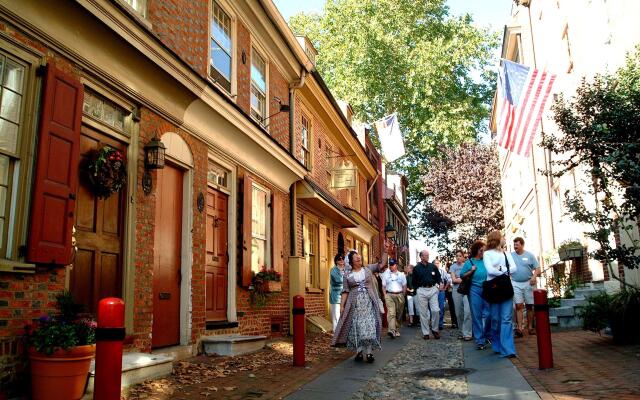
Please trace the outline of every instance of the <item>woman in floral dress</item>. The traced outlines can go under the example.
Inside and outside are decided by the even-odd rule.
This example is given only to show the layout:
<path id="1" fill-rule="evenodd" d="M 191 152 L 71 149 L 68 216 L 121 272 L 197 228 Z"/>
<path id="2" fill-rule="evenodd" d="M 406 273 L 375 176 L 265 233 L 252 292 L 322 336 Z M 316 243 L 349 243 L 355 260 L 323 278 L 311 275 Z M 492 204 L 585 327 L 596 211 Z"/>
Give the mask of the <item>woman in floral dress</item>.
<path id="1" fill-rule="evenodd" d="M 373 282 L 374 276 L 369 268 L 363 267 L 360 255 L 352 251 L 348 256 L 351 269 L 344 277 L 343 291 L 341 297 L 341 307 L 342 313 L 334 334 L 333 341 L 334 346 L 346 345 L 348 349 L 357 352 L 355 361 L 363 361 L 365 357 L 367 362 L 371 363 L 375 360 L 371 351 L 375 348 L 380 349 L 381 333 L 381 321 L 379 299 L 374 290 Z"/>

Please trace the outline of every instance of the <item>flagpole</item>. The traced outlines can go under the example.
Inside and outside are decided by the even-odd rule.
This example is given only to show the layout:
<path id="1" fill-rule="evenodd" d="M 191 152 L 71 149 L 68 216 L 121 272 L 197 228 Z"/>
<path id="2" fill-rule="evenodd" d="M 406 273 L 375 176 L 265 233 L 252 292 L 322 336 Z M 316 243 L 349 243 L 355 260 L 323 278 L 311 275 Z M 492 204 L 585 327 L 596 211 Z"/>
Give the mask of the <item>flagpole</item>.
<path id="1" fill-rule="evenodd" d="M 531 155 L 534 177 L 534 188 L 537 212 L 536 213 L 538 225 L 538 232 L 539 250 L 542 255 L 544 248 L 541 218 L 541 214 L 538 184 L 538 173 L 535 160 L 535 141 L 532 141 Z M 552 245 L 555 248 L 555 234 L 553 224 L 553 211 L 551 205 L 551 190 L 550 177 L 546 176 L 547 195 L 548 199 L 550 221 Z M 537 64 L 536 53 L 531 14 L 531 9 L 529 4 L 528 11 L 529 27 L 531 40 L 534 69 L 537 69 Z M 540 128 L 544 137 L 544 128 L 543 119 L 541 116 L 540 121 Z M 547 149 L 544 150 L 545 160 L 545 168 L 548 168 Z"/>

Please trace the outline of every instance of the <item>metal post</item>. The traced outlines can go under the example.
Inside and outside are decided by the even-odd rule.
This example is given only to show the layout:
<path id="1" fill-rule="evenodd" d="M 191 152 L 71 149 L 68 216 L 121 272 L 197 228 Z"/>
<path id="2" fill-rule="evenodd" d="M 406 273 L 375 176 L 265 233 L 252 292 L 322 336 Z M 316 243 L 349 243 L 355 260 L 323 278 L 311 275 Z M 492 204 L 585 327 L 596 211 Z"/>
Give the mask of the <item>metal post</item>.
<path id="1" fill-rule="evenodd" d="M 120 400 L 122 365 L 123 341 L 125 337 L 124 318 L 124 300 L 112 297 L 100 300 L 98 308 L 98 317 L 96 333 L 96 348 L 94 394 L 94 400 Z"/>
<path id="2" fill-rule="evenodd" d="M 548 369 L 553 367 L 553 360 L 551 336 L 549 317 L 549 307 L 547 297 L 547 291 L 543 289 L 536 289 L 534 292 L 534 305 L 536 324 L 537 343 L 538 347 L 539 365 L 539 369 Z"/>

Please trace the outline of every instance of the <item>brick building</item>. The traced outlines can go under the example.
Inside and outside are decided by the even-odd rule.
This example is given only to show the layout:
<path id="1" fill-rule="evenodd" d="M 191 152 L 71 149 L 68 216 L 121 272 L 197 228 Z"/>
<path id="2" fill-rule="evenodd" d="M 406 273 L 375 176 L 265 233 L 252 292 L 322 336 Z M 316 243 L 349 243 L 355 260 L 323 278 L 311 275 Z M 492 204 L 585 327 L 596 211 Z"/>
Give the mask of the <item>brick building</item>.
<path id="1" fill-rule="evenodd" d="M 0 0 L 0 54 L 2 68 L 0 124 L 0 199 L 4 208 L 0 218 L 0 382 L 4 388 L 19 376 L 23 363 L 20 339 L 25 325 L 53 308 L 56 294 L 67 288 L 93 314 L 100 298 L 117 295 L 125 300 L 127 351 L 175 351 L 193 355 L 202 337 L 227 333 L 271 335 L 289 331 L 290 296 L 304 293 L 311 314 L 325 315 L 327 268 L 331 267 L 333 254 L 343 249 L 358 248 L 371 262 L 381 247 L 373 238 L 379 230 L 377 213 L 371 213 L 370 189 L 379 183 L 377 171 L 338 105 L 314 69 L 313 54 L 294 37 L 271 0 L 250 1 L 122 0 L 60 0 L 55 7 L 43 7 L 39 1 Z M 107 146 L 117 150 L 126 158 L 127 177 L 124 189 L 106 198 L 97 196 L 86 171 L 90 154 Z M 263 267 L 282 273 L 282 287 L 262 309 L 250 301 L 252 276 Z M 341 171 L 330 154 L 345 156 L 357 182 L 347 189 L 336 189 L 331 175 Z M 164 169 L 150 169 L 145 161 L 146 148 L 158 138 L 167 149 Z"/>

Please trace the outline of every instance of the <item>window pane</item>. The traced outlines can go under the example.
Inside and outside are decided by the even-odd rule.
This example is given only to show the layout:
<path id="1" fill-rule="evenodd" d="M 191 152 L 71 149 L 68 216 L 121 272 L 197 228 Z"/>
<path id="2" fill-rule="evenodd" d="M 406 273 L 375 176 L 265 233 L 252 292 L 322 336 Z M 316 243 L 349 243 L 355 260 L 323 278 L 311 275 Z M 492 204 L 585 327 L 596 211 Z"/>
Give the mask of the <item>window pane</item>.
<path id="1" fill-rule="evenodd" d="M 0 155 L 0 185 L 8 186 L 8 183 L 9 171 L 10 161 L 9 157 L 2 155 Z M 0 203 L 0 207 L 2 207 L 2 203 Z"/>
<path id="2" fill-rule="evenodd" d="M 4 79 L 4 86 L 18 93 L 22 93 L 23 91 L 24 71 L 24 67 L 10 60 L 7 60 L 6 65 Z"/>
<path id="3" fill-rule="evenodd" d="M 19 123 L 20 117 L 21 95 L 11 91 L 12 90 L 2 89 L 2 98 L 0 106 L 0 117 L 4 118 L 16 123 Z"/>
<path id="4" fill-rule="evenodd" d="M 0 217 L 3 218 L 5 217 L 6 204 L 7 196 L 7 188 L 3 186 L 0 186 Z M 1 235 L 1 230 L 0 232 L 0 237 Z"/>
<path id="5" fill-rule="evenodd" d="M 251 267 L 252 271 L 256 272 L 260 271 L 261 267 L 266 266 L 265 258 L 266 252 L 265 254 L 266 248 L 266 240 L 264 240 L 253 238 L 252 241 L 252 246 Z"/>
<path id="6" fill-rule="evenodd" d="M 0 118 L 0 149 L 15 153 L 17 148 L 18 132 L 18 125 L 8 121 Z"/>
<path id="7" fill-rule="evenodd" d="M 266 238 L 266 192 L 258 188 L 253 187 L 252 194 L 252 235 L 261 238 Z"/>
<path id="8" fill-rule="evenodd" d="M 146 12 L 146 0 L 124 0 L 125 2 L 126 3 L 130 5 L 133 9 L 145 16 Z"/>
<path id="9" fill-rule="evenodd" d="M 231 19 L 218 4 L 214 2 L 213 21 L 212 19 L 211 30 L 213 37 L 218 43 L 227 53 L 231 54 Z"/>
<path id="10" fill-rule="evenodd" d="M 265 97 L 263 93 L 262 94 L 258 88 L 257 89 L 253 83 L 251 89 L 251 99 L 252 115 L 256 116 L 260 121 L 265 117 L 266 111 L 266 106 Z"/>
<path id="11" fill-rule="evenodd" d="M 264 59 L 256 52 L 254 50 L 252 58 L 251 78 L 256 87 L 260 89 L 264 93 L 266 93 L 266 82 L 265 71 L 266 67 Z"/>
<path id="12" fill-rule="evenodd" d="M 228 80 L 232 79 L 231 78 L 231 57 L 220 47 L 216 41 L 211 40 L 211 56 L 212 64 L 216 69 L 221 74 Z"/>

